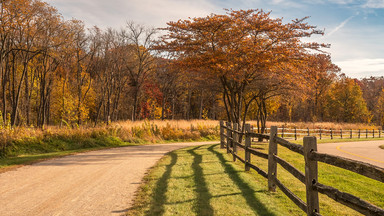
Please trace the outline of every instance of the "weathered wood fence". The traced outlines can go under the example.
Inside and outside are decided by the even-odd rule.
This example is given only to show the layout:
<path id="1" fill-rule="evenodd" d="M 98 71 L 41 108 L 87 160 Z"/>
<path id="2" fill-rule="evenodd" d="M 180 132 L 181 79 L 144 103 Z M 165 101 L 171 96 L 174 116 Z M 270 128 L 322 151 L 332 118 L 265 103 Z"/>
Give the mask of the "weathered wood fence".
<path id="1" fill-rule="evenodd" d="M 244 133 L 239 130 L 238 125 L 228 122 L 224 125 L 224 121 L 220 121 L 220 128 L 221 148 L 226 148 L 227 153 L 232 153 L 234 161 L 239 160 L 245 164 L 245 170 L 253 169 L 262 176 L 268 179 L 268 187 L 269 191 L 275 191 L 277 186 L 286 195 L 301 209 L 309 215 L 320 215 L 318 192 L 324 194 L 338 202 L 355 210 L 365 215 L 384 215 L 384 209 L 376 206 L 351 194 L 340 191 L 338 189 L 322 184 L 318 180 L 318 162 L 322 162 L 328 164 L 348 170 L 378 181 L 384 182 L 384 169 L 370 164 L 324 153 L 317 152 L 317 144 L 316 137 L 305 136 L 303 142 L 303 146 L 292 143 L 282 138 L 277 136 L 277 127 L 271 127 L 269 134 L 252 133 L 250 124 L 246 124 Z M 277 163 L 299 180 L 306 185 L 306 203 L 302 200 L 279 181 L 277 174 Z M 305 166 L 305 173 L 303 173 L 288 162 L 278 156 L 277 151 L 278 145 L 285 147 L 292 151 L 300 154 L 304 156 Z M 251 140 L 253 137 L 266 139 L 269 140 L 269 147 L 268 154 L 251 147 Z M 252 160 L 251 155 L 268 160 L 268 170 L 266 171 L 251 163 Z M 238 154 L 238 148 L 244 149 L 244 158 Z"/>
<path id="2" fill-rule="evenodd" d="M 301 137 L 308 136 L 315 136 L 320 139 L 328 138 L 331 139 L 346 139 L 359 138 L 357 139 L 364 138 L 382 138 L 382 130 L 378 129 L 379 130 L 371 129 L 360 129 L 356 130 L 348 129 L 312 129 L 308 128 L 304 129 L 296 128 L 289 128 L 281 127 L 277 129 L 278 133 L 281 138 L 292 139 L 296 140 Z M 258 129 L 251 127 L 251 132 L 254 132 Z M 266 134 L 272 129 L 270 128 L 266 128 Z"/>

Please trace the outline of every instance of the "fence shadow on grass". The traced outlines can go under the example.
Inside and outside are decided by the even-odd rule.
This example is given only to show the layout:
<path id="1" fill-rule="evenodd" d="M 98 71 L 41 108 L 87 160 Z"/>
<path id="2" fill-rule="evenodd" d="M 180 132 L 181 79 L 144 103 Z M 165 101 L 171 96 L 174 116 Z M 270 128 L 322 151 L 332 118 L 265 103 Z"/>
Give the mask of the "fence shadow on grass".
<path id="1" fill-rule="evenodd" d="M 197 199 L 197 204 L 195 207 L 195 211 L 196 215 L 207 215 L 205 216 L 213 215 L 214 212 L 212 207 L 210 203 L 210 198 L 211 200 L 212 196 L 210 193 L 205 180 L 203 170 L 201 166 L 202 160 L 202 155 L 197 154 L 196 151 L 202 146 L 198 146 L 194 148 L 186 151 L 191 154 L 193 157 L 193 162 L 191 166 L 193 170 L 194 174 L 194 180 L 196 185 Z"/>
<path id="2" fill-rule="evenodd" d="M 258 215 L 267 215 L 274 216 L 275 214 L 269 211 L 259 199 L 254 195 L 255 191 L 239 176 L 238 171 L 233 168 L 232 165 L 228 164 L 229 161 L 225 159 L 223 155 L 215 149 L 213 149 L 219 145 L 218 143 L 217 145 L 213 145 L 208 148 L 208 150 L 217 156 L 217 157 L 220 161 L 225 171 L 233 182 L 240 190 L 249 207 Z"/>
<path id="3" fill-rule="evenodd" d="M 162 176 L 158 180 L 156 184 L 156 187 L 154 191 L 150 206 L 152 207 L 146 213 L 146 215 L 163 215 L 164 213 L 164 205 L 167 199 L 166 200 L 166 195 L 165 195 L 168 189 L 168 181 L 170 178 L 172 170 L 172 167 L 176 164 L 177 160 L 177 154 L 173 152 L 169 153 L 171 160 L 170 164 L 166 165 L 165 169 L 166 169 Z"/>

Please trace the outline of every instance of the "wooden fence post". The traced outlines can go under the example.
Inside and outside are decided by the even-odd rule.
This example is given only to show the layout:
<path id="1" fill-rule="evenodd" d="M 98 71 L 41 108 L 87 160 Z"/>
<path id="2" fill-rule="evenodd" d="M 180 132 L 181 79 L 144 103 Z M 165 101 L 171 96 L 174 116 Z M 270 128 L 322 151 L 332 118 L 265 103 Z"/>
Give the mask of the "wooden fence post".
<path id="1" fill-rule="evenodd" d="M 330 131 L 331 135 L 330 133 L 331 136 L 331 139 L 333 139 L 333 132 L 331 127 Z"/>
<path id="2" fill-rule="evenodd" d="M 274 157 L 274 155 L 277 155 L 277 144 L 274 140 L 277 134 L 277 126 L 271 126 L 270 133 L 269 147 L 268 156 L 268 190 L 271 191 L 275 192 L 276 190 L 275 177 L 276 179 L 277 173 L 277 163 Z"/>
<path id="3" fill-rule="evenodd" d="M 254 130 L 254 126 L 252 124 L 250 127 L 250 131 L 252 132 L 256 132 Z M 252 141 L 254 141 L 253 137 L 252 136 Z"/>
<path id="4" fill-rule="evenodd" d="M 237 143 L 235 143 L 239 141 L 239 135 L 237 131 L 238 129 L 238 123 L 234 123 L 233 126 L 233 136 L 232 149 L 233 161 L 236 161 L 236 156 L 235 156 L 237 152 Z"/>
<path id="5" fill-rule="evenodd" d="M 379 128 L 379 138 L 381 138 L 381 130 Z"/>
<path id="6" fill-rule="evenodd" d="M 320 128 L 320 132 L 319 137 L 321 141 L 322 138 L 322 128 Z"/>
<path id="7" fill-rule="evenodd" d="M 251 146 L 250 125 L 251 124 L 245 124 L 245 171 L 249 171 L 250 169 L 249 165 L 247 164 L 251 162 L 251 156 L 249 151 L 248 150 Z"/>
<path id="8" fill-rule="evenodd" d="M 230 122 L 226 122 L 227 130 L 227 140 L 226 145 L 227 153 L 231 152 L 229 150 L 231 140 L 230 138 L 232 137 L 231 133 L 232 135 L 231 130 L 231 124 Z"/>
<path id="9" fill-rule="evenodd" d="M 352 129 L 350 129 L 350 139 L 352 139 Z"/>
<path id="10" fill-rule="evenodd" d="M 341 128 L 340 130 L 340 135 L 341 139 L 343 139 L 342 130 Z"/>
<path id="11" fill-rule="evenodd" d="M 224 123 L 221 119 L 220 124 L 220 148 L 224 148 L 224 129 L 223 125 L 224 127 Z"/>
<path id="12" fill-rule="evenodd" d="M 375 133 L 374 135 L 375 131 L 373 128 L 372 134 L 372 138 L 375 138 Z"/>
<path id="13" fill-rule="evenodd" d="M 297 130 L 295 126 L 294 132 L 295 134 L 294 133 L 295 139 L 296 141 L 297 139 Z"/>
<path id="14" fill-rule="evenodd" d="M 304 149 L 303 147 L 304 152 L 305 166 L 305 179 L 306 189 L 307 211 L 307 215 L 309 216 L 316 212 L 317 213 L 319 213 L 319 201 L 318 194 L 317 190 L 314 190 L 312 186 L 318 181 L 318 166 L 317 161 L 311 160 L 309 156 L 312 151 L 317 151 L 317 146 L 316 137 L 304 137 L 303 144 L 304 142 Z"/>
<path id="15" fill-rule="evenodd" d="M 310 134 L 310 132 L 308 127 L 307 126 L 307 131 L 308 137 Z"/>
<path id="16" fill-rule="evenodd" d="M 358 139 L 360 139 L 360 133 L 361 135 L 360 129 L 358 129 Z"/>
<path id="17" fill-rule="evenodd" d="M 282 128 L 282 136 L 280 137 L 284 138 L 284 125 Z"/>
<path id="18" fill-rule="evenodd" d="M 368 138 L 368 129 L 366 129 L 366 138 Z"/>

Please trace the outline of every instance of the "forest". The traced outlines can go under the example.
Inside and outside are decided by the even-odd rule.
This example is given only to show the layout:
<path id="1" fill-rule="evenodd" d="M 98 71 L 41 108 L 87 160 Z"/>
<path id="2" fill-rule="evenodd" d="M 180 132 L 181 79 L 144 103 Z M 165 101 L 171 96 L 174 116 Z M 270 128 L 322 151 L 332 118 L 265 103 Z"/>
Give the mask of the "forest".
<path id="1" fill-rule="evenodd" d="M 325 51 L 331 45 L 303 41 L 313 35 L 320 35 L 324 32 L 307 23 L 308 17 L 285 22 L 281 19 L 271 18 L 270 13 L 262 10 L 227 10 L 225 14 L 212 14 L 204 17 L 168 22 L 168 27 L 161 29 L 149 28 L 131 21 L 120 29 L 87 28 L 81 20 L 65 20 L 57 9 L 40 0 L 2 0 L 0 7 L 0 127 L 26 126 L 41 127 L 49 125 L 94 125 L 125 120 L 160 119 L 227 119 L 238 123 L 248 120 L 257 120 L 263 126 L 267 120 L 283 121 L 371 123 L 382 126 L 384 122 L 384 77 L 372 77 L 360 79 L 353 79 L 346 76 L 337 65 L 333 64 L 330 54 Z"/>

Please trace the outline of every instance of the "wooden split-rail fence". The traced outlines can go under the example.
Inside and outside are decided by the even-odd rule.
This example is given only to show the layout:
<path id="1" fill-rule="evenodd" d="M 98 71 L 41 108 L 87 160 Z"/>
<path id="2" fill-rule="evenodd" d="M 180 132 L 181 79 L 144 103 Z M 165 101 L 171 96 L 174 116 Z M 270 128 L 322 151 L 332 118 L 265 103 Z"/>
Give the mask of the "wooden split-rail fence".
<path id="1" fill-rule="evenodd" d="M 250 124 L 245 124 L 245 132 L 241 132 L 237 124 L 226 122 L 220 121 L 220 144 L 221 148 L 226 148 L 227 152 L 232 154 L 234 161 L 238 160 L 245 164 L 245 171 L 252 169 L 262 176 L 268 179 L 268 187 L 269 191 L 276 191 L 276 186 L 298 206 L 303 211 L 310 215 L 320 215 L 318 192 L 324 194 L 336 201 L 365 215 L 377 215 L 384 216 L 384 209 L 376 206 L 351 194 L 340 191 L 337 189 L 318 182 L 318 162 L 322 162 L 328 164 L 354 172 L 367 177 L 384 183 L 384 169 L 370 164 L 333 155 L 318 152 L 316 137 L 306 136 L 303 141 L 303 146 L 292 143 L 282 138 L 277 136 L 277 127 L 271 127 L 269 134 L 252 133 Z M 305 184 L 306 190 L 306 203 L 280 182 L 277 175 L 277 164 L 279 164 L 286 170 L 303 183 Z M 278 156 L 277 151 L 278 145 L 285 147 L 292 151 L 300 154 L 304 156 L 305 166 L 305 173 L 303 173 L 288 162 Z M 252 138 L 260 138 L 269 140 L 269 145 L 268 154 L 251 147 L 251 142 Z M 251 155 L 268 160 L 268 169 L 266 172 L 252 163 Z M 244 157 L 241 157 L 238 152 L 238 148 L 244 149 Z"/>
<path id="2" fill-rule="evenodd" d="M 296 140 L 301 137 L 308 136 L 315 136 L 320 139 L 351 139 L 356 138 L 354 139 L 367 138 L 382 138 L 383 134 L 381 129 L 376 130 L 374 129 L 360 129 L 356 130 L 348 129 L 315 129 L 305 128 L 307 129 L 291 128 L 281 127 L 277 128 L 278 134 L 281 138 L 290 139 L 294 139 Z M 268 133 L 270 130 L 270 128 L 266 128 L 264 133 Z M 256 128 L 251 127 L 251 132 L 256 131 Z"/>

